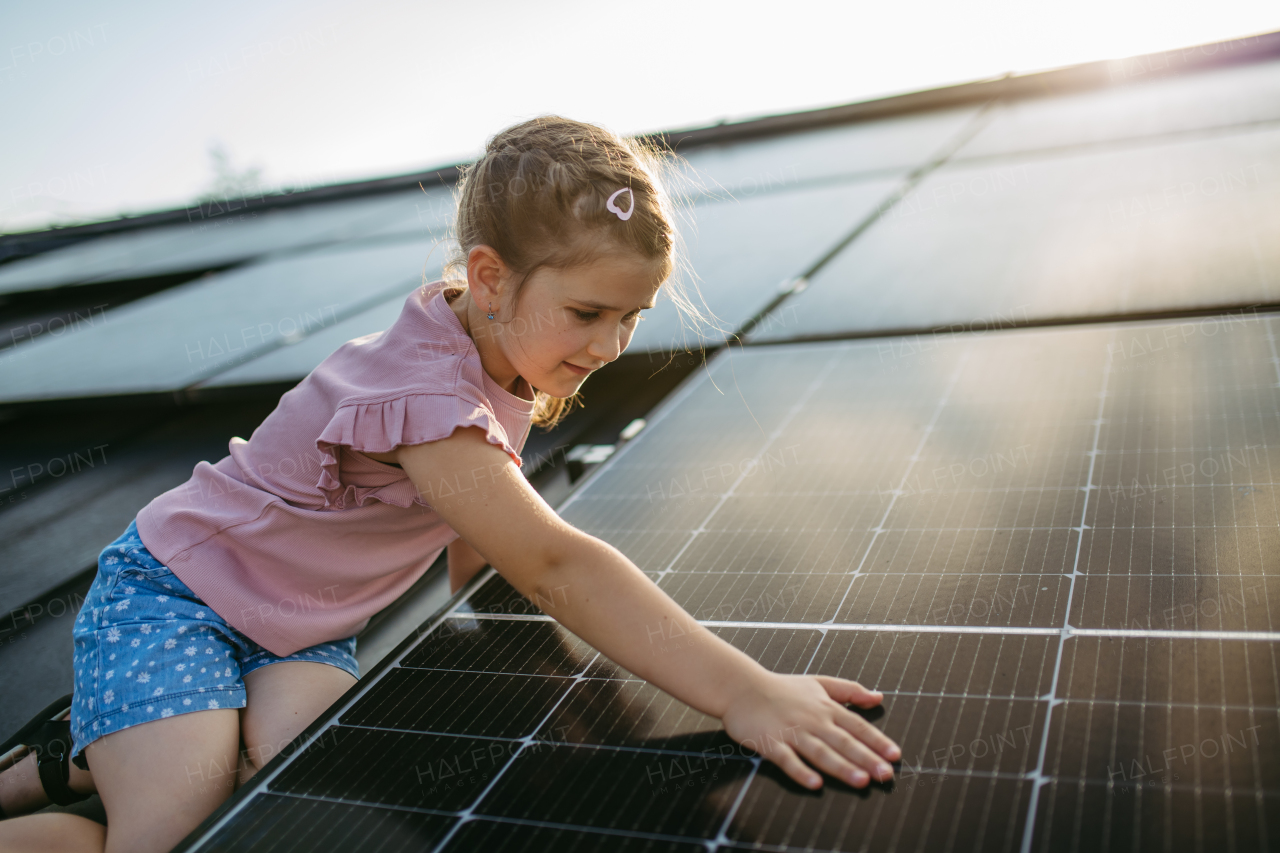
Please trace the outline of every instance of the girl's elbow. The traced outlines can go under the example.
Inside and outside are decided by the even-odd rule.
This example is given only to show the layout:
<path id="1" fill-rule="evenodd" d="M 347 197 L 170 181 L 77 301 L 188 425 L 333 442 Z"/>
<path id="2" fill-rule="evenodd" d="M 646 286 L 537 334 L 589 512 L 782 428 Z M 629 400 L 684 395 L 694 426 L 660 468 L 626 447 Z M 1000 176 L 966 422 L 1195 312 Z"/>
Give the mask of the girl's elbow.
<path id="1" fill-rule="evenodd" d="M 528 551 L 527 559 L 529 579 L 533 588 L 545 590 L 563 582 L 563 578 L 568 574 L 572 565 L 579 559 L 584 538 L 592 538 L 566 524 L 564 527 L 550 532 Z"/>

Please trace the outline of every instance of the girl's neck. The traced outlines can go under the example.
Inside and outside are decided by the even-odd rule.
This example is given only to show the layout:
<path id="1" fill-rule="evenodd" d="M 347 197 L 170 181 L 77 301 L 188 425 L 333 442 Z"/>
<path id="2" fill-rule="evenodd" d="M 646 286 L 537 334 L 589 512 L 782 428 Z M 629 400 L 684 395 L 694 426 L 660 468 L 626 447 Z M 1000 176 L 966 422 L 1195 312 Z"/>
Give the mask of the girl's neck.
<path id="1" fill-rule="evenodd" d="M 483 332 L 488 326 L 497 326 L 498 320 L 490 321 L 475 305 L 474 301 L 468 293 L 466 298 L 454 298 L 451 302 L 446 298 L 447 303 L 457 316 L 467 335 L 471 338 L 479 353 L 483 369 L 500 387 L 514 395 L 521 396 L 518 390 L 521 377 L 495 343 L 493 335 L 482 333 L 478 339 L 472 329 L 479 329 Z"/>

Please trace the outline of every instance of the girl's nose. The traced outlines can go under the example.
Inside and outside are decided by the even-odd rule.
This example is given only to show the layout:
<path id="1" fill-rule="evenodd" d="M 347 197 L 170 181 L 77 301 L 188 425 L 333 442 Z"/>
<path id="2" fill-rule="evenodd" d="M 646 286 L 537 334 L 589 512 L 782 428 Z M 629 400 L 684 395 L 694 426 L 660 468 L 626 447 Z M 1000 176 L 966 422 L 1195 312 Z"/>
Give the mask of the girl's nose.
<path id="1" fill-rule="evenodd" d="M 604 330 L 601 334 L 594 337 L 587 349 L 589 355 L 607 363 L 616 360 L 619 356 L 623 347 L 622 336 L 626 333 L 616 328 Z"/>

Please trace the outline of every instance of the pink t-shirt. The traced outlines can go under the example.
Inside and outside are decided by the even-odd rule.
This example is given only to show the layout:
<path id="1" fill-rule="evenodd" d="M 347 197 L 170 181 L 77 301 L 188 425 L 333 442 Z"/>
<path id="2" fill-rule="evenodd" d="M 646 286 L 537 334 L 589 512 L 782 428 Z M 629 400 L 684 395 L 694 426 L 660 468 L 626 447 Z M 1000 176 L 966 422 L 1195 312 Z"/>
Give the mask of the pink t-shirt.
<path id="1" fill-rule="evenodd" d="M 136 525 L 146 547 L 232 626 L 276 655 L 285 656 L 312 645 L 357 634 L 373 615 L 403 595 L 457 535 L 417 492 L 404 470 L 362 454 L 446 438 L 459 426 L 478 426 L 519 465 L 534 407 L 532 387 L 521 377 L 517 395 L 503 390 L 483 369 L 477 349 L 444 297 L 445 282 L 437 281 L 413 291 L 390 329 L 346 342 L 287 394 L 247 440 L 231 438 L 228 455 L 215 464 L 199 462 L 188 482 L 158 496 L 139 512 Z M 453 484 L 462 491 L 480 487 L 475 482 Z"/>

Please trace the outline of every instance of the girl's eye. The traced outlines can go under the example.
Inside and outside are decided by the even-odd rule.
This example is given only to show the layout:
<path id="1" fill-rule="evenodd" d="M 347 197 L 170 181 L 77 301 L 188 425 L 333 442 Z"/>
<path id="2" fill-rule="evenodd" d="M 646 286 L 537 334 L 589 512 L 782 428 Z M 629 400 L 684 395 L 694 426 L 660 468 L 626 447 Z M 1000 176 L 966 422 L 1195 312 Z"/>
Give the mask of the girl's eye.
<path id="1" fill-rule="evenodd" d="M 586 312 L 576 309 L 571 309 L 580 320 L 589 321 L 594 319 L 598 316 L 598 312 Z"/>

